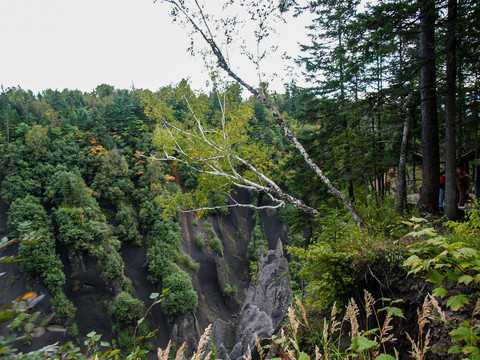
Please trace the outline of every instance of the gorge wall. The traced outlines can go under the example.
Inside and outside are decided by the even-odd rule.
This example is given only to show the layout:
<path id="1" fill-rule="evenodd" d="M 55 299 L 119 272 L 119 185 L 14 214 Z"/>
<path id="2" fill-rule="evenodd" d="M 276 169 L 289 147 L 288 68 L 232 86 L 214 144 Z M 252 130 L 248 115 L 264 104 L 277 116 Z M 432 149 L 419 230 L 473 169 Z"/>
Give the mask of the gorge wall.
<path id="1" fill-rule="evenodd" d="M 180 214 L 180 220 L 184 252 L 190 255 L 199 265 L 199 271 L 191 274 L 194 288 L 200 301 L 196 311 L 182 316 L 167 316 L 159 305 L 153 307 L 147 318 L 150 327 L 159 329 L 152 341 L 155 347 L 165 347 L 170 339 L 180 344 L 186 341 L 189 349 L 195 349 L 199 338 L 208 324 L 214 324 L 214 340 L 226 358 L 237 359 L 244 354 L 248 344 L 252 345 L 253 330 L 268 337 L 278 328 L 290 301 L 291 293 L 287 275 L 288 264 L 283 255 L 282 242 L 286 242 L 287 234 L 286 227 L 281 223 L 274 210 L 264 210 L 259 215 L 260 224 L 256 224 L 253 216 L 254 212 L 246 208 L 232 208 L 228 214 L 196 219 L 192 213 Z M 82 342 L 85 335 L 92 331 L 102 334 L 102 340 L 110 341 L 116 334 L 114 328 L 115 320 L 109 312 L 114 297 L 119 291 L 115 284 L 104 281 L 94 261 L 78 253 L 69 253 L 68 248 L 57 242 L 57 250 L 60 254 L 66 277 L 65 293 L 77 309 L 75 320 L 80 334 L 74 338 L 67 334 L 49 333 L 32 341 L 32 348 L 18 344 L 25 351 L 59 341 L 64 342 L 70 340 Z M 121 250 L 125 274 L 131 281 L 134 295 L 148 307 L 151 303 L 150 294 L 159 291 L 159 285 L 151 282 L 144 266 L 146 255 L 144 246 L 136 247 L 129 243 L 123 243 Z M 4 305 L 27 291 L 33 291 L 47 296 L 39 305 L 44 313 L 49 313 L 49 292 L 41 282 L 34 279 L 27 279 L 15 264 L 0 264 L 0 272 L 6 272 L 0 279 L 0 296 Z M 255 225 L 260 225 L 270 249 L 259 262 L 255 283 L 250 284 L 251 272 L 248 256 L 248 247 Z M 206 221 L 211 225 L 224 247 L 221 255 L 211 251 L 208 247 L 200 248 L 195 242 L 196 235 L 205 233 Z M 7 205 L 1 202 L 1 223 L 6 224 Z M 248 193 L 238 192 L 238 200 L 248 200 Z M 236 290 L 229 294 L 223 293 L 226 287 Z M 15 254 L 15 247 L 10 247 L 6 253 Z M 6 335 L 9 330 L 2 326 L 1 333 Z"/>

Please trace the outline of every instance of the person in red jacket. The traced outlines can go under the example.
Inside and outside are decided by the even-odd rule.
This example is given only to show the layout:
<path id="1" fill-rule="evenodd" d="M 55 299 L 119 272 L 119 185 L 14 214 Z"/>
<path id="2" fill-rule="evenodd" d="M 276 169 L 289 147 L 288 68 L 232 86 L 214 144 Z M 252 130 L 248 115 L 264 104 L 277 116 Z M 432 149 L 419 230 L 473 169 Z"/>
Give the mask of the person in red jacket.
<path id="1" fill-rule="evenodd" d="M 443 205 L 445 197 L 445 171 L 442 171 L 440 174 L 440 183 L 439 202 L 439 209 L 443 209 Z"/>

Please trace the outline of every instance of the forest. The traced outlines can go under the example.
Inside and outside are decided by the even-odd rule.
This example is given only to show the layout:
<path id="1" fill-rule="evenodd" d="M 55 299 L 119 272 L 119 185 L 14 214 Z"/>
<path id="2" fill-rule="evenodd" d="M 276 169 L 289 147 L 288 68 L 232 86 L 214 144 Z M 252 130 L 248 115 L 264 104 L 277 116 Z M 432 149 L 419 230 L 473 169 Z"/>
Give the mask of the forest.
<path id="1" fill-rule="evenodd" d="M 480 192 L 479 130 L 480 112 L 480 4 L 472 0 L 380 1 L 366 6 L 358 1 L 246 1 L 247 16 L 258 23 L 257 44 L 267 39 L 282 14 L 312 14 L 312 24 L 306 24 L 309 42 L 301 45 L 302 55 L 296 60 L 310 86 L 289 82 L 281 92 L 272 90 L 267 80 L 251 86 L 230 65 L 218 32 L 232 45 L 240 26 L 235 17 L 213 20 L 197 2 L 163 0 L 161 5 L 171 6 L 172 16 L 199 37 L 193 42 L 213 57 L 212 91 L 194 90 L 187 79 L 154 90 L 144 89 L 119 89 L 103 83 L 91 91 L 47 89 L 36 94 L 19 86 L 0 90 L 0 289 L 0 359 L 9 359 L 233 359 L 448 359 L 480 359 L 480 217 L 477 196 Z M 460 207 L 456 171 L 461 164 L 469 175 L 467 204 Z M 258 305 L 253 299 L 268 288 L 276 297 Z M 248 318 L 248 310 L 265 305 L 270 308 L 259 312 L 266 318 Z M 269 324 L 270 328 L 240 325 L 245 317 L 251 324 Z M 277 266 L 272 279 L 263 281 L 270 268 Z M 440 184 L 440 173 L 445 172 L 445 185 Z M 446 201 L 439 203 L 441 188 Z M 280 265 L 288 259 L 288 271 Z"/>

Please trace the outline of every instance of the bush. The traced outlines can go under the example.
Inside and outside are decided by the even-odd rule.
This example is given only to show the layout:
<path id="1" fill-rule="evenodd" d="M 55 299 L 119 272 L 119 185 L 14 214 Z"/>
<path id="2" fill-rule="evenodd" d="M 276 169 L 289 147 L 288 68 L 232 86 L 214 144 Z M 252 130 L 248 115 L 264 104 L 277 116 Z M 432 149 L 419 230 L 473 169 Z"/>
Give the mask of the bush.
<path id="1" fill-rule="evenodd" d="M 204 236 L 200 233 L 196 235 L 195 238 L 196 245 L 201 249 L 203 249 L 205 245 L 205 241 Z"/>
<path id="2" fill-rule="evenodd" d="M 116 233 L 122 241 L 130 241 L 136 246 L 141 246 L 142 237 L 138 229 L 138 222 L 137 215 L 133 207 L 130 205 L 121 204 L 119 207 L 116 217 L 118 224 L 116 228 Z"/>
<path id="3" fill-rule="evenodd" d="M 25 196 L 27 197 L 15 199 L 11 204 L 8 214 L 8 226 L 11 237 L 19 237 L 22 235 L 18 230 L 19 224 L 27 221 L 32 223 L 32 230 L 35 230 L 44 236 L 49 234 L 52 229 L 51 222 L 39 198 L 29 195 Z"/>
<path id="4" fill-rule="evenodd" d="M 182 254 L 179 261 L 182 266 L 189 271 L 194 273 L 198 272 L 200 266 L 199 263 L 195 262 L 189 254 L 183 253 L 185 254 Z"/>
<path id="5" fill-rule="evenodd" d="M 227 283 L 224 288 L 223 291 L 223 296 L 230 296 L 235 295 L 239 292 L 238 291 L 236 287 L 236 286 L 231 287 L 230 283 Z"/>
<path id="6" fill-rule="evenodd" d="M 150 280 L 155 283 L 163 279 L 168 276 L 172 273 L 172 267 L 178 255 L 178 250 L 168 243 L 157 242 L 152 246 L 147 249 L 146 258 L 146 265 L 150 274 Z"/>
<path id="7" fill-rule="evenodd" d="M 258 223 L 254 228 L 251 237 L 250 241 L 247 248 L 247 254 L 249 261 L 255 263 L 258 261 L 258 257 L 259 249 L 263 247 L 263 253 L 265 257 L 268 250 L 268 243 L 264 236 L 261 227 Z"/>
<path id="8" fill-rule="evenodd" d="M 60 321 L 65 321 L 74 319 L 75 315 L 76 309 L 73 303 L 68 299 L 63 291 L 57 291 L 52 294 L 51 305 L 52 311 L 56 313 L 56 318 Z"/>
<path id="9" fill-rule="evenodd" d="M 210 240 L 210 247 L 213 252 L 221 255 L 223 252 L 223 245 L 220 239 L 216 236 L 211 239 Z"/>
<path id="10" fill-rule="evenodd" d="M 120 254 L 116 250 L 112 249 L 110 253 L 107 254 L 107 258 L 104 261 L 105 266 L 100 266 L 101 272 L 104 277 L 108 282 L 112 283 L 117 280 L 121 280 L 124 276 L 124 263 L 122 258 Z"/>
<path id="11" fill-rule="evenodd" d="M 204 229 L 206 237 L 209 241 L 213 238 L 217 236 L 215 231 L 212 226 L 209 222 L 205 221 L 203 224 Z"/>
<path id="12" fill-rule="evenodd" d="M 193 287 L 190 276 L 184 270 L 180 270 L 166 277 L 164 284 L 164 289 L 169 289 L 162 302 L 162 306 L 166 314 L 171 315 L 181 315 L 195 310 L 198 305 L 198 296 Z"/>
<path id="13" fill-rule="evenodd" d="M 137 320 L 141 318 L 145 312 L 145 308 L 143 303 L 140 300 L 133 297 L 127 292 L 123 291 L 116 296 L 114 303 L 111 310 L 111 313 L 115 318 L 117 322 L 122 325 L 128 325 Z"/>
<path id="14" fill-rule="evenodd" d="M 59 291 L 65 283 L 65 276 L 63 272 L 63 265 L 55 251 L 55 242 L 49 238 L 42 241 L 31 243 L 21 243 L 18 252 L 19 256 L 26 260 L 21 262 L 21 270 L 30 278 L 34 278 L 41 277 L 51 292 Z"/>

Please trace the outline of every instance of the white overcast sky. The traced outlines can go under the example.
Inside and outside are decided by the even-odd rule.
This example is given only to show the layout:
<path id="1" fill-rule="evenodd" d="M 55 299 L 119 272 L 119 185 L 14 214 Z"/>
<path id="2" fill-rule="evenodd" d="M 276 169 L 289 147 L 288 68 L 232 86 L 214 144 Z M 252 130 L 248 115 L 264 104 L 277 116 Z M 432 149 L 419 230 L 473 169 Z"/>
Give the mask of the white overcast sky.
<path id="1" fill-rule="evenodd" d="M 204 88 L 207 78 L 200 58 L 191 58 L 186 50 L 190 42 L 184 31 L 177 23 L 172 23 L 167 7 L 151 0 L 0 0 L 0 83 L 4 88 L 19 86 L 37 93 L 49 88 L 61 90 L 65 88 L 90 92 L 98 85 L 105 83 L 121 89 L 140 88 L 155 90 L 163 86 L 179 82 L 183 78 L 190 78 L 195 89 Z M 301 20 L 291 20 L 279 33 L 279 43 L 292 54 L 298 54 L 298 41 L 305 42 L 305 30 Z M 286 74 L 279 59 L 269 62 L 267 69 Z M 241 74 L 257 86 L 258 82 L 251 70 Z M 276 78 L 278 88 L 288 79 Z"/>

